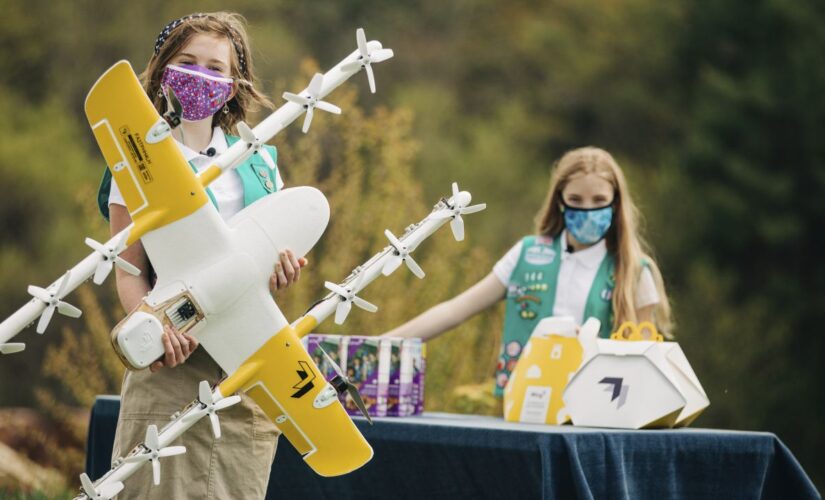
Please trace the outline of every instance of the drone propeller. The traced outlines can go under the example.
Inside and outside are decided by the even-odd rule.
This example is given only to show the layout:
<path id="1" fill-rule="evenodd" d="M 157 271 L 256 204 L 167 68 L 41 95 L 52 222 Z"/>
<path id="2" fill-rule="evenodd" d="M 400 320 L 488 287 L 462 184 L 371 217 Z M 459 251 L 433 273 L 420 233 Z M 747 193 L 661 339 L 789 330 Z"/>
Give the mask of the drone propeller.
<path id="1" fill-rule="evenodd" d="M 346 376 L 339 366 L 327 353 L 320 344 L 318 346 L 326 359 L 329 362 L 336 374 L 331 383 L 335 388 L 339 395 L 347 392 L 353 400 L 361 412 L 372 425 L 372 420 L 356 386 Z"/>
<path id="2" fill-rule="evenodd" d="M 213 433 L 215 439 L 220 439 L 221 435 L 221 430 L 218 416 L 216 412 L 224 409 L 236 404 L 241 401 L 241 397 L 237 395 L 224 398 L 217 401 L 214 400 L 211 387 L 206 380 L 200 382 L 199 389 L 199 398 L 201 408 L 195 412 L 189 413 L 181 420 L 185 422 L 198 419 L 205 415 L 209 415 Z"/>
<path id="3" fill-rule="evenodd" d="M 82 473 L 80 477 L 83 493 L 89 498 L 93 500 L 109 500 L 116 496 L 124 488 L 124 484 L 119 481 L 102 486 L 99 490 L 95 488 L 93 483 L 86 473 Z"/>
<path id="4" fill-rule="evenodd" d="M 241 121 L 236 125 L 241 139 L 249 145 L 247 146 L 254 150 L 254 154 L 260 154 L 267 165 L 272 170 L 276 169 L 276 165 L 268 150 L 263 147 L 264 142 L 257 137 L 249 126 L 245 122 Z"/>
<path id="5" fill-rule="evenodd" d="M 362 68 L 366 71 L 371 92 L 375 94 L 376 88 L 374 74 L 371 65 L 373 63 L 380 63 L 394 56 L 393 50 L 381 48 L 370 52 L 368 46 L 363 28 L 358 28 L 356 35 L 358 50 L 360 54 L 358 60 L 342 65 L 341 70 L 347 72 Z"/>
<path id="6" fill-rule="evenodd" d="M 354 285 L 350 288 L 344 288 L 343 286 L 329 282 L 325 282 L 325 287 L 329 290 L 339 295 L 341 299 L 341 301 L 336 308 L 335 321 L 336 324 L 343 324 L 351 310 L 353 303 L 360 308 L 369 312 L 375 312 L 379 309 L 374 305 L 360 298 L 355 295 L 364 276 L 362 272 L 356 280 Z"/>
<path id="7" fill-rule="evenodd" d="M 93 282 L 98 285 L 103 283 L 110 273 L 114 265 L 116 265 L 128 273 L 136 276 L 140 274 L 140 270 L 136 267 L 119 256 L 120 253 L 125 249 L 129 234 L 129 231 L 124 231 L 114 246 L 102 244 L 90 238 L 86 238 L 85 243 L 90 247 L 100 254 L 103 258 L 98 264 L 93 278 Z"/>
<path id="8" fill-rule="evenodd" d="M 161 476 L 160 461 L 158 459 L 182 454 L 186 452 L 185 446 L 173 446 L 160 448 L 159 441 L 158 430 L 156 425 L 149 425 L 146 433 L 145 440 L 143 444 L 147 449 L 145 452 L 125 458 L 125 461 L 129 463 L 139 463 L 151 461 L 153 469 L 153 479 L 155 485 L 159 485 Z"/>
<path id="9" fill-rule="evenodd" d="M 467 206 L 471 200 L 471 195 L 465 191 L 459 191 L 457 183 L 452 182 L 452 205 L 440 210 L 434 214 L 434 218 L 439 219 L 453 218 L 450 224 L 456 242 L 464 240 L 464 224 L 461 215 L 474 213 L 485 209 L 487 204 L 480 204 L 471 206 Z"/>
<path id="10" fill-rule="evenodd" d="M 81 310 L 67 303 L 60 300 L 68 286 L 71 274 L 71 271 L 67 271 L 57 286 L 57 290 L 53 292 L 36 286 L 30 285 L 27 292 L 33 297 L 43 302 L 47 307 L 42 313 L 36 329 L 38 334 L 42 334 L 45 330 L 53 317 L 55 310 L 66 316 L 76 318 L 81 316 Z"/>
<path id="11" fill-rule="evenodd" d="M 317 72 L 313 77 L 307 89 L 307 96 L 294 94 L 289 92 L 283 93 L 283 98 L 288 101 L 303 106 L 306 110 L 306 114 L 303 125 L 302 131 L 307 134 L 314 114 L 314 107 L 335 114 L 341 114 L 341 110 L 339 107 L 319 99 L 323 84 L 323 74 Z"/>
<path id="12" fill-rule="evenodd" d="M 178 127 L 181 123 L 182 111 L 183 110 L 182 105 L 176 96 L 171 86 L 167 85 L 164 89 L 164 94 L 166 98 L 168 110 L 163 115 L 163 117 L 172 128 Z"/>
<path id="13" fill-rule="evenodd" d="M 385 234 L 394 249 L 393 255 L 388 258 L 383 267 L 382 272 L 386 277 L 391 274 L 404 262 L 413 274 L 422 280 L 426 274 L 409 253 L 411 250 L 401 243 L 389 230 L 385 230 Z"/>
<path id="14" fill-rule="evenodd" d="M 20 352 L 25 349 L 25 344 L 21 343 L 8 343 L 4 344 L 0 344 L 0 354 L 10 354 Z"/>

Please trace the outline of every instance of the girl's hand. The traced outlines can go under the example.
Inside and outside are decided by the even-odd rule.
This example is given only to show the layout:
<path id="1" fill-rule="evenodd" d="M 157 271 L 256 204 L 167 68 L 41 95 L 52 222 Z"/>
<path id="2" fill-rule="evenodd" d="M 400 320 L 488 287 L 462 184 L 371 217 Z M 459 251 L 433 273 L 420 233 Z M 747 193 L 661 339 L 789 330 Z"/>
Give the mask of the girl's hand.
<path id="1" fill-rule="evenodd" d="M 180 333 L 175 329 L 167 325 L 162 339 L 164 346 L 165 353 L 163 359 L 155 362 L 150 366 L 150 370 L 153 374 L 165 366 L 171 368 L 184 363 L 187 358 L 195 351 L 199 344 L 197 339 L 185 333 Z"/>
<path id="2" fill-rule="evenodd" d="M 308 262 L 306 258 L 296 258 L 291 250 L 287 249 L 280 253 L 280 261 L 275 264 L 274 271 L 270 278 L 270 291 L 274 296 L 276 291 L 283 290 L 287 288 L 294 283 L 297 282 L 300 277 L 301 268 L 305 266 Z"/>

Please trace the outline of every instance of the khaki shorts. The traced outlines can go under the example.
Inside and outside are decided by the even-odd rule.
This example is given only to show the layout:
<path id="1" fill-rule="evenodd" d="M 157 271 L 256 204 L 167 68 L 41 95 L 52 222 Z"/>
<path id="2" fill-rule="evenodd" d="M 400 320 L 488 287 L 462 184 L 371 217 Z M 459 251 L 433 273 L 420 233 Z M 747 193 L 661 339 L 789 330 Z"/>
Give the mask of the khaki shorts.
<path id="1" fill-rule="evenodd" d="M 264 498 L 272 464 L 274 459 L 279 431 L 252 399 L 243 394 L 241 403 L 219 412 L 222 436 L 219 440 L 214 439 L 209 418 L 204 418 L 171 444 L 186 446 L 186 454 L 161 459 L 161 484 L 154 486 L 151 465 L 147 463 L 124 482 L 125 488 L 118 499 L 223 499 L 238 498 L 249 499 Z M 170 421 L 170 416 L 197 398 L 199 384 L 203 379 L 212 384 L 218 381 L 224 374 L 203 348 L 198 348 L 183 365 L 171 369 L 165 368 L 154 374 L 147 369 L 139 372 L 127 371 L 122 386 L 120 411 L 113 450 L 113 459 L 126 455 L 138 444 L 143 442 L 148 424 L 156 424 L 159 430 Z"/>

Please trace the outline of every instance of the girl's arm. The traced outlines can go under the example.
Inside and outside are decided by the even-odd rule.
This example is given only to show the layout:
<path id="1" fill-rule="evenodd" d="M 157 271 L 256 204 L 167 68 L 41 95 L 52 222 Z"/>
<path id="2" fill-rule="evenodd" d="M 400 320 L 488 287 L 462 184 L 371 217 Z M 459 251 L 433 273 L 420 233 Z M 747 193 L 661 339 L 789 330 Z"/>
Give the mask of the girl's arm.
<path id="1" fill-rule="evenodd" d="M 139 240 L 125 249 L 119 256 L 136 267 L 141 271 L 138 276 L 132 275 L 115 266 L 115 272 L 117 291 L 121 304 L 126 312 L 132 311 L 151 290 L 149 278 L 149 260 Z M 110 204 L 110 230 L 112 237 L 131 224 L 131 219 L 126 207 L 116 204 Z"/>
<path id="2" fill-rule="evenodd" d="M 654 322 L 654 312 L 656 305 L 656 303 L 636 309 L 636 314 L 637 322 L 640 323 L 647 321 L 651 323 Z"/>
<path id="3" fill-rule="evenodd" d="M 457 326 L 476 314 L 488 308 L 505 297 L 506 288 L 494 274 L 490 273 L 480 281 L 459 295 L 435 306 L 404 324 L 384 334 L 385 336 L 402 337 L 418 337 L 425 341 L 433 338 Z"/>
<path id="4" fill-rule="evenodd" d="M 149 278 L 149 260 L 139 240 L 128 247 L 119 256 L 134 265 L 141 271 L 138 276 L 134 276 L 115 266 L 115 273 L 118 296 L 122 305 L 126 311 L 133 311 L 151 290 Z M 155 372 L 164 366 L 173 367 L 183 363 L 199 345 L 196 338 L 167 326 L 162 337 L 165 351 L 163 359 L 155 362 L 150 367 L 150 371 Z M 125 206 L 115 204 L 110 204 L 110 230 L 112 235 L 117 234 L 131 224 L 131 219 Z"/>
<path id="5" fill-rule="evenodd" d="M 637 323 L 648 321 L 654 323 L 655 311 L 661 299 L 651 270 L 646 266 L 642 269 L 635 298 L 636 319 Z"/>

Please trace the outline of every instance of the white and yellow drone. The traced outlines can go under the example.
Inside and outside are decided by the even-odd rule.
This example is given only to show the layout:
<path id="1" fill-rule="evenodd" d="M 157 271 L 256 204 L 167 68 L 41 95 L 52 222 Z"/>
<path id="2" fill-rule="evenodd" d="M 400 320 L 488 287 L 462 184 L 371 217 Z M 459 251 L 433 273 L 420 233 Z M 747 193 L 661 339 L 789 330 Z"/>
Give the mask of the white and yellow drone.
<path id="1" fill-rule="evenodd" d="M 216 385 L 201 381 L 198 397 L 161 430 L 150 425 L 145 439 L 95 483 L 82 474 L 81 498 L 110 499 L 123 489 L 123 480 L 148 461 L 158 470 L 158 458 L 183 453 L 185 449 L 168 445 L 208 414 L 216 438 L 221 436 L 216 412 L 240 401 L 236 393 L 245 391 L 267 414 L 313 470 L 326 477 L 354 471 L 372 458 L 372 449 L 339 403 L 339 392 L 355 390 L 343 373 L 327 382 L 299 340 L 334 312 L 336 324 L 344 322 L 353 305 L 372 312 L 378 309 L 356 295 L 380 274 L 389 275 L 404 262 L 419 278 L 425 275 L 410 254 L 426 238 L 449 220 L 456 239 L 464 239 L 462 215 L 485 209 L 484 205 L 469 206 L 472 197 L 453 184 L 451 197 L 440 200 L 425 219 L 410 226 L 399 239 L 386 230 L 390 244 L 357 269 L 341 284 L 325 283 L 331 293 L 290 325 L 269 293 L 268 278 L 281 250 L 291 248 L 297 257 L 305 255 L 321 237 L 329 218 L 329 205 L 321 192 L 311 187 L 289 188 L 264 197 L 225 223 L 204 191 L 210 183 L 254 154 L 268 155 L 262 145 L 305 112 L 304 132 L 308 131 L 315 108 L 340 113 L 340 109 L 320 100 L 362 68 L 367 71 L 371 90 L 376 91 L 371 65 L 393 57 L 393 52 L 376 41 L 367 42 L 362 29 L 357 30 L 357 49 L 325 74 L 317 74 L 301 94 L 284 94 L 287 102 L 254 128 L 239 124 L 241 138 L 199 175 L 191 170 L 171 135 L 176 102 L 166 117 L 159 116 L 127 61 L 118 62 L 103 74 L 90 91 L 84 104 L 87 117 L 109 168 L 124 196 L 133 224 L 103 244 L 87 239 L 94 251 L 47 288 L 28 287 L 33 299 L 0 324 L 0 352 L 7 354 L 23 350 L 23 344 L 7 342 L 39 317 L 37 332 L 43 334 L 55 311 L 76 318 L 81 312 L 62 299 L 89 278 L 101 285 L 115 265 L 133 273 L 138 271 L 118 256 L 131 243 L 140 240 L 157 274 L 157 284 L 137 308 L 113 328 L 112 343 L 121 360 L 131 369 L 144 369 L 163 354 L 161 335 L 166 324 L 196 336 L 200 343 L 228 375 Z"/>

